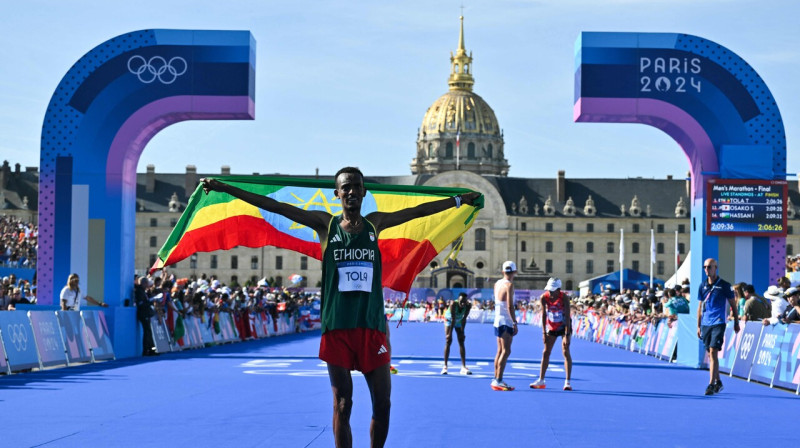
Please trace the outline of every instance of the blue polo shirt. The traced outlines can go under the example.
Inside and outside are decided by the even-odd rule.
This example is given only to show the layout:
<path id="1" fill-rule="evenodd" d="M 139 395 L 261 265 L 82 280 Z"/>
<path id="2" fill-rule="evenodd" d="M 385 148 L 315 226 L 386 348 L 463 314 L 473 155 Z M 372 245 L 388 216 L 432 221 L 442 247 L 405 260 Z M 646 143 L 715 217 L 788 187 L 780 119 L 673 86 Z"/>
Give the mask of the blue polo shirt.
<path id="1" fill-rule="evenodd" d="M 712 284 L 708 283 L 707 278 L 703 281 L 699 291 L 698 298 L 700 302 L 699 306 L 704 307 L 701 322 L 701 326 L 711 326 L 725 323 L 727 318 L 726 307 L 728 300 L 734 298 L 734 293 L 730 284 L 718 277 L 716 282 Z"/>

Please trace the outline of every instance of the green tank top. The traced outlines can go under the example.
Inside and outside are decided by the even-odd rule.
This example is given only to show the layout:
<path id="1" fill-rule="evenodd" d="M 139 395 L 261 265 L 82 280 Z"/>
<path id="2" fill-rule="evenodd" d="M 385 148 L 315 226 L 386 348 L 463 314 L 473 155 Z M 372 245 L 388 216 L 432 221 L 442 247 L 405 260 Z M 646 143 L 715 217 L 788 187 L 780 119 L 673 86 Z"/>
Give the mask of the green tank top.
<path id="1" fill-rule="evenodd" d="M 383 302 L 381 257 L 374 225 L 365 219 L 362 232 L 353 235 L 343 230 L 340 225 L 342 216 L 332 218 L 329 225 L 327 241 L 323 241 L 322 252 L 321 329 L 323 334 L 329 330 L 339 329 L 368 328 L 386 332 L 386 321 Z"/>
<path id="2" fill-rule="evenodd" d="M 455 307 L 456 315 L 452 317 L 451 308 L 447 307 L 444 314 L 446 321 L 448 324 L 454 321 L 460 325 L 461 321 L 463 320 L 467 307 L 461 307 L 456 300 Z"/>

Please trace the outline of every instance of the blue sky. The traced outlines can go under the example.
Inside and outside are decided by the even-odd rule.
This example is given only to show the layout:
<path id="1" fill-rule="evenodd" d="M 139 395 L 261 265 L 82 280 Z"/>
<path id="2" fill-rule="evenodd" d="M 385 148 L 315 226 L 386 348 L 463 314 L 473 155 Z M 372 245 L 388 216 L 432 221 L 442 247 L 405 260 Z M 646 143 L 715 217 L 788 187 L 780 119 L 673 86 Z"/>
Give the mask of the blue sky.
<path id="1" fill-rule="evenodd" d="M 313 174 L 316 168 L 328 175 L 345 165 L 355 165 L 371 175 L 406 175 L 415 153 L 416 132 L 427 108 L 447 90 L 450 52 L 456 50 L 461 2 L 399 1 L 273 1 L 139 0 L 135 2 L 17 0 L 0 3 L 0 159 L 28 166 L 38 166 L 41 125 L 48 101 L 62 76 L 77 59 L 97 45 L 124 32 L 152 28 L 251 30 L 257 42 L 256 120 L 252 121 L 184 122 L 168 127 L 152 139 L 139 161 L 139 172 L 152 162 L 158 172 L 182 172 L 187 164 L 195 164 L 200 172 L 218 172 L 221 165 L 230 165 L 233 173 Z M 729 48 L 751 64 L 766 81 L 777 101 L 786 126 L 789 173 L 800 171 L 792 144 L 800 135 L 800 29 L 797 25 L 800 2 L 735 0 L 587 0 L 533 1 L 464 1 L 466 48 L 473 53 L 474 90 L 493 107 L 505 135 L 505 154 L 514 177 L 554 177 L 558 169 L 566 169 L 568 177 L 646 177 L 685 176 L 689 166 L 677 143 L 656 129 L 641 125 L 573 123 L 572 119 L 574 43 L 580 31 L 678 32 L 699 35 Z"/>

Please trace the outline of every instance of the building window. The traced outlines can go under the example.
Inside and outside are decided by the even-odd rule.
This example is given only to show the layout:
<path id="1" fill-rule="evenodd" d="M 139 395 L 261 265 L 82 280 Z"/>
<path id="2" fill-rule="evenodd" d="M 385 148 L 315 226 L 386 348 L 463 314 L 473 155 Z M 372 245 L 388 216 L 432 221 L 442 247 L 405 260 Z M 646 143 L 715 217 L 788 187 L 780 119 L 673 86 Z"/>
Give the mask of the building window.
<path id="1" fill-rule="evenodd" d="M 786 247 L 786 253 L 790 255 L 794 254 L 793 247 L 793 245 L 789 244 L 787 244 Z"/>
<path id="2" fill-rule="evenodd" d="M 566 260 L 565 267 L 565 272 L 568 274 L 572 274 L 573 272 L 573 260 Z"/>
<path id="3" fill-rule="evenodd" d="M 553 224 L 551 223 L 546 223 L 545 226 L 545 231 L 548 232 L 552 232 L 553 230 Z"/>
<path id="4" fill-rule="evenodd" d="M 657 261 L 657 275 L 664 275 L 665 270 L 664 261 Z"/>
<path id="5" fill-rule="evenodd" d="M 573 223 L 567 223 L 566 226 L 566 232 L 573 232 L 574 230 L 574 228 Z"/>
<path id="6" fill-rule="evenodd" d="M 300 261 L 300 270 L 307 270 L 308 268 L 308 257 L 306 256 L 301 256 Z"/>
<path id="7" fill-rule="evenodd" d="M 488 144 L 486 154 L 488 159 L 489 158 L 493 158 L 493 148 L 492 144 Z M 484 126 L 485 128 L 487 127 L 485 126 Z M 487 129 L 485 130 L 490 130 L 488 129 Z"/>
<path id="8" fill-rule="evenodd" d="M 679 226 L 678 224 L 678 233 L 682 233 L 681 234 L 685 233 L 685 226 L 684 224 L 680 224 Z"/>
<path id="9" fill-rule="evenodd" d="M 282 276 L 276 276 L 275 279 L 275 285 L 273 286 L 279 287 L 281 287 L 283 282 Z M 272 286 L 274 285 L 270 285 Z"/>
<path id="10" fill-rule="evenodd" d="M 238 269 L 238 256 L 236 255 L 232 255 L 231 258 L 231 269 Z"/>
<path id="11" fill-rule="evenodd" d="M 178 220 L 177 218 L 171 218 L 170 221 L 170 226 L 174 228 L 177 224 Z"/>
<path id="12" fill-rule="evenodd" d="M 486 230 L 481 228 L 477 228 L 475 232 L 475 251 L 482 251 L 486 250 Z"/>
<path id="13" fill-rule="evenodd" d="M 218 260 L 217 255 L 211 255 L 210 258 L 210 268 L 213 269 L 217 269 L 218 265 Z"/>
<path id="14" fill-rule="evenodd" d="M 471 143 L 468 143 L 467 152 L 467 158 L 471 160 L 475 160 L 475 145 L 473 142 L 469 142 Z"/>
<path id="15" fill-rule="evenodd" d="M 482 289 L 485 287 L 485 283 L 483 282 L 486 280 L 482 277 L 476 277 L 475 280 L 475 284 L 477 289 Z"/>
<path id="16" fill-rule="evenodd" d="M 231 285 L 238 285 L 238 276 L 236 275 L 232 275 L 231 278 Z"/>
<path id="17" fill-rule="evenodd" d="M 678 243 L 678 253 L 680 254 L 684 254 L 685 252 L 685 244 L 683 243 Z"/>
<path id="18" fill-rule="evenodd" d="M 150 218 L 150 227 L 158 227 L 157 218 Z"/>
<path id="19" fill-rule="evenodd" d="M 149 258 L 150 260 L 150 266 L 153 266 L 156 262 L 157 258 L 157 254 L 150 254 Z"/>
<path id="20" fill-rule="evenodd" d="M 614 242 L 608 242 L 607 245 L 607 253 L 614 253 L 615 251 L 614 246 Z"/>
<path id="21" fill-rule="evenodd" d="M 594 224 L 592 223 L 587 223 L 586 226 L 586 232 L 589 233 L 593 233 L 594 231 Z"/>
<path id="22" fill-rule="evenodd" d="M 567 280 L 565 283 L 565 289 L 568 291 L 572 291 L 573 289 L 573 281 L 571 280 Z"/>
<path id="23" fill-rule="evenodd" d="M 589 274 L 593 274 L 594 272 L 593 260 L 586 260 L 586 273 Z"/>
<path id="24" fill-rule="evenodd" d="M 149 242 L 149 246 L 152 247 L 157 247 L 157 237 L 155 236 L 151 236 Z"/>
<path id="25" fill-rule="evenodd" d="M 545 252 L 549 253 L 553 252 L 553 244 L 551 241 L 547 241 L 545 244 Z"/>
<path id="26" fill-rule="evenodd" d="M 519 269 L 521 270 L 525 268 L 527 261 L 525 258 L 522 258 L 520 261 Z"/>
<path id="27" fill-rule="evenodd" d="M 611 273 L 615 271 L 614 266 L 615 268 L 614 260 L 607 260 L 607 267 L 606 271 L 607 273 Z"/>
<path id="28" fill-rule="evenodd" d="M 552 273 L 553 271 L 553 260 L 549 259 L 546 259 L 545 262 L 545 271 L 548 273 Z"/>
<path id="29" fill-rule="evenodd" d="M 632 269 L 636 271 L 639 271 L 639 261 L 637 260 L 633 260 L 632 263 Z"/>
<path id="30" fill-rule="evenodd" d="M 522 252 L 526 252 L 526 248 L 527 248 L 525 240 L 520 243 L 520 251 Z"/>
<path id="31" fill-rule="evenodd" d="M 567 242 L 566 243 L 566 252 L 569 253 L 573 253 L 574 251 L 574 247 L 573 242 L 569 241 Z"/>
<path id="32" fill-rule="evenodd" d="M 258 268 L 258 257 L 256 256 L 252 256 L 251 259 L 251 270 L 257 270 Z"/>
<path id="33" fill-rule="evenodd" d="M 633 243 L 632 244 L 632 248 L 631 252 L 634 253 L 639 253 L 639 243 L 635 242 Z"/>
<path id="34" fill-rule="evenodd" d="M 197 269 L 197 258 L 198 260 L 197 254 L 192 254 L 190 258 L 190 269 Z"/>
<path id="35" fill-rule="evenodd" d="M 445 159 L 452 159 L 453 157 L 453 143 L 451 142 L 447 142 L 446 144 L 445 155 Z"/>
<path id="36" fill-rule="evenodd" d="M 586 245 L 586 252 L 589 253 L 593 253 L 594 251 L 594 243 L 592 242 L 587 242 Z"/>
<path id="37" fill-rule="evenodd" d="M 788 226 L 787 229 L 787 234 L 793 234 L 793 226 Z"/>
<path id="38" fill-rule="evenodd" d="M 283 269 L 283 257 L 281 256 L 276 256 L 275 259 L 275 268 L 276 270 L 280 270 Z"/>
<path id="39" fill-rule="evenodd" d="M 656 232 L 659 233 L 665 233 L 664 224 L 659 224 L 658 223 Z"/>
<path id="40" fill-rule="evenodd" d="M 664 244 L 662 243 L 657 243 L 656 248 L 656 252 L 659 254 L 664 254 Z"/>
<path id="41" fill-rule="evenodd" d="M 521 222 L 520 224 L 520 228 L 522 231 L 526 231 L 527 229 L 527 223 L 525 222 Z"/>
<path id="42" fill-rule="evenodd" d="M 640 231 L 640 225 L 638 224 L 632 224 L 632 233 L 639 233 Z"/>
<path id="43" fill-rule="evenodd" d="M 480 261 L 476 263 L 476 268 L 479 269 L 483 269 L 484 267 L 484 263 L 481 261 Z"/>
<path id="44" fill-rule="evenodd" d="M 435 158 L 436 156 L 436 155 L 433 144 L 431 142 L 428 147 L 428 151 L 430 159 L 431 158 Z"/>
<path id="45" fill-rule="evenodd" d="M 614 233 L 615 231 L 615 227 L 613 223 L 609 223 L 608 225 L 607 223 L 607 232 L 610 233 Z"/>

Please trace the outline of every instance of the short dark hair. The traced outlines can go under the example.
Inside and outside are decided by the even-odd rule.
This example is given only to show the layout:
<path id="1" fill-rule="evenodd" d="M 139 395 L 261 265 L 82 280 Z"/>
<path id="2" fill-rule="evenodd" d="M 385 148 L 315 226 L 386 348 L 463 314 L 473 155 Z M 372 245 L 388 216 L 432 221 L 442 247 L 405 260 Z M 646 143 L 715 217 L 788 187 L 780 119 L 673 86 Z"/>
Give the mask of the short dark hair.
<path id="1" fill-rule="evenodd" d="M 749 284 L 748 284 L 743 287 L 743 289 L 744 291 L 751 294 L 755 294 L 755 290 L 753 285 Z"/>
<path id="2" fill-rule="evenodd" d="M 334 182 L 336 182 L 340 174 L 355 174 L 359 175 L 363 183 L 364 177 L 364 176 L 360 169 L 356 167 L 348 166 L 349 167 L 344 167 L 338 170 L 335 175 L 334 178 Z"/>

